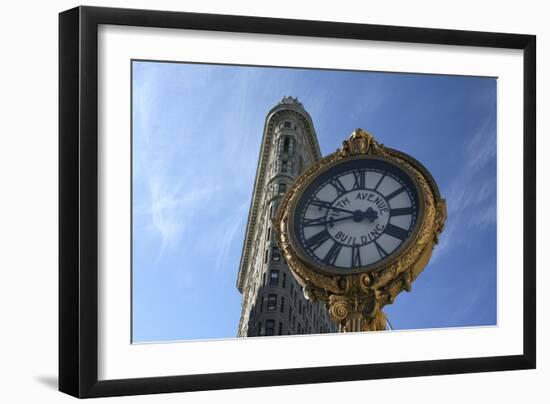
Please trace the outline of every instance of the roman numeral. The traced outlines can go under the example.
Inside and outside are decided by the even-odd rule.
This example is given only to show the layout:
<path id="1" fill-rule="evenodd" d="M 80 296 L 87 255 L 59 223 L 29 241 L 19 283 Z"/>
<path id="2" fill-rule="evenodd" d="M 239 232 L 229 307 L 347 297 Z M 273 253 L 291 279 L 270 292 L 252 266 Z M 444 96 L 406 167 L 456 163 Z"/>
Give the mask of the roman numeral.
<path id="1" fill-rule="evenodd" d="M 376 191 L 381 184 L 384 178 L 385 178 L 385 174 L 382 174 L 374 189 Z"/>
<path id="2" fill-rule="evenodd" d="M 315 197 L 314 197 L 310 203 L 311 204 L 317 206 L 321 209 L 322 208 L 330 209 L 331 205 L 331 203 L 327 201 L 320 200 L 319 198 Z"/>
<path id="3" fill-rule="evenodd" d="M 331 248 L 329 250 L 323 260 L 324 263 L 328 265 L 334 265 L 336 260 L 337 259 L 339 254 L 342 247 L 343 246 L 339 243 L 335 242 Z"/>
<path id="4" fill-rule="evenodd" d="M 352 246 L 352 261 L 351 266 L 354 267 L 360 267 L 362 266 L 361 262 L 361 258 L 359 248 L 359 246 Z"/>
<path id="5" fill-rule="evenodd" d="M 315 219 L 312 219 L 304 218 L 303 223 L 302 225 L 305 227 L 312 226 L 325 225 L 327 222 L 325 217 L 323 216 L 320 217 Z"/>
<path id="6" fill-rule="evenodd" d="M 388 254 L 377 241 L 374 241 L 375 246 L 381 258 L 383 258 L 387 256 Z"/>
<path id="7" fill-rule="evenodd" d="M 342 194 L 343 194 L 347 192 L 345 188 L 338 178 L 337 178 L 330 181 L 330 183 L 336 190 L 339 198 Z"/>
<path id="8" fill-rule="evenodd" d="M 397 226 L 390 224 L 388 224 L 384 232 L 385 233 L 398 239 L 403 240 L 408 237 L 409 233 L 409 231 Z"/>
<path id="9" fill-rule="evenodd" d="M 327 230 L 323 230 L 306 240 L 306 246 L 310 248 L 311 250 L 315 250 L 327 240 L 331 237 L 330 236 Z"/>
<path id="10" fill-rule="evenodd" d="M 403 187 L 401 187 L 390 194 L 384 197 L 388 201 L 392 199 L 396 196 L 398 195 L 406 189 Z"/>
<path id="11" fill-rule="evenodd" d="M 365 189 L 365 171 L 355 171 L 353 172 L 354 178 L 354 182 L 353 189 Z"/>
<path id="12" fill-rule="evenodd" d="M 410 215 L 413 213 L 413 209 L 412 207 L 408 207 L 406 208 L 402 208 L 390 209 L 390 215 L 393 216 L 397 216 Z"/>

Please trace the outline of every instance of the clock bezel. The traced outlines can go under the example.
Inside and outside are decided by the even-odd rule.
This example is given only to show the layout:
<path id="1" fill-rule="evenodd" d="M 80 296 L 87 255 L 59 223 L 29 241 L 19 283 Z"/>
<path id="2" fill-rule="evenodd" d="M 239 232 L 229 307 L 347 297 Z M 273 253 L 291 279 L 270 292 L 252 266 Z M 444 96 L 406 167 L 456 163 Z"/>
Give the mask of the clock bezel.
<path id="1" fill-rule="evenodd" d="M 296 255 L 304 264 L 322 274 L 331 276 L 346 275 L 350 275 L 373 272 L 386 268 L 404 254 L 413 244 L 417 238 L 425 217 L 425 202 L 424 195 L 414 172 L 404 165 L 400 165 L 388 158 L 369 154 L 360 154 L 335 159 L 320 169 L 308 175 L 304 182 L 300 186 L 289 202 L 288 230 L 289 242 Z M 386 164 L 392 165 L 398 170 L 402 171 L 410 180 L 418 197 L 418 208 L 416 222 L 412 231 L 408 238 L 395 250 L 386 257 L 374 263 L 365 266 L 350 268 L 348 269 L 326 265 L 312 259 L 306 252 L 297 238 L 295 231 L 295 220 L 297 217 L 296 210 L 305 192 L 315 180 L 333 168 L 338 165 L 347 163 L 354 160 L 378 160 Z M 401 152 L 395 158 L 404 160 L 409 163 L 408 156 Z M 333 158 L 335 155 L 330 155 L 318 163 Z"/>

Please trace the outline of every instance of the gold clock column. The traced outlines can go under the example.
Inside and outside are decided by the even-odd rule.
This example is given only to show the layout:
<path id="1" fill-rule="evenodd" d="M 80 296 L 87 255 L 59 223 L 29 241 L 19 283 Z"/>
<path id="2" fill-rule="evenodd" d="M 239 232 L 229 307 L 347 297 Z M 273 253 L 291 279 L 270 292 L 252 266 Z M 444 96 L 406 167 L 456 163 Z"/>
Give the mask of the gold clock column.
<path id="1" fill-rule="evenodd" d="M 393 303 L 397 295 L 403 290 L 410 291 L 412 283 L 427 265 L 447 217 L 445 200 L 440 198 L 438 189 L 432 177 L 422 165 L 406 154 L 385 147 L 376 141 L 372 135 L 357 128 L 338 151 L 322 159 L 297 179 L 283 200 L 274 224 L 278 231 L 278 242 L 295 277 L 304 289 L 304 293 L 308 299 L 325 301 L 332 319 L 339 327 L 340 332 L 374 331 L 385 330 L 387 321 L 382 309 L 385 305 Z M 290 213 L 294 206 L 300 193 L 307 185 L 323 168 L 338 161 L 358 155 L 371 155 L 376 158 L 386 160 L 406 171 L 417 185 L 424 201 L 424 209 L 419 229 L 406 249 L 383 267 L 372 271 L 342 275 L 330 275 L 300 259 L 290 240 L 289 233 L 294 228 L 289 222 Z"/>

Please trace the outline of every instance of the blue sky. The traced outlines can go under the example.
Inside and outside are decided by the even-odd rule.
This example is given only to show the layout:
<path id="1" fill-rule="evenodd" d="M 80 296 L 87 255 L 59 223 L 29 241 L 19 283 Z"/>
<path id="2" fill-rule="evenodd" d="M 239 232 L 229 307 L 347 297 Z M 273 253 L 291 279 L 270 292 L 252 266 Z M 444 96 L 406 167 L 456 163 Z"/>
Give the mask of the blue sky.
<path id="1" fill-rule="evenodd" d="M 323 156 L 333 152 L 355 128 L 360 127 L 372 133 L 383 144 L 410 154 L 426 166 L 434 177 L 447 204 L 449 217 L 440 241 L 428 266 L 415 282 L 410 293 L 404 292 L 385 310 L 394 329 L 495 325 L 496 317 L 496 79 L 471 77 L 210 65 L 134 61 L 133 69 L 133 341 L 140 342 L 235 337 L 240 314 L 240 295 L 235 285 L 265 117 L 266 113 L 285 95 L 297 96 L 312 117 Z"/>

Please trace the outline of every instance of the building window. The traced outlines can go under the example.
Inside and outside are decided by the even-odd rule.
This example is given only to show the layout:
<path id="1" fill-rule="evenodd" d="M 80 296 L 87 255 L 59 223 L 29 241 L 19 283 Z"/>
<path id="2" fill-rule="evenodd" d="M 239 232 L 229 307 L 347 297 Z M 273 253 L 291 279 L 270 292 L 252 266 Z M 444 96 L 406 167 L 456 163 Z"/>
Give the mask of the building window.
<path id="1" fill-rule="evenodd" d="M 267 304 L 267 309 L 268 311 L 272 311 L 276 310 L 277 296 L 276 294 L 270 294 L 268 295 Z"/>
<path id="2" fill-rule="evenodd" d="M 302 312 L 302 301 L 300 298 L 299 303 L 299 311 L 300 315 L 304 314 Z"/>
<path id="3" fill-rule="evenodd" d="M 261 295 L 260 302 L 260 312 L 264 312 L 263 311 L 264 297 L 262 296 Z"/>
<path id="4" fill-rule="evenodd" d="M 281 172 L 286 173 L 287 171 L 288 166 L 288 162 L 287 160 L 283 160 L 281 166 Z"/>
<path id="5" fill-rule="evenodd" d="M 265 252 L 264 259 L 264 263 L 267 263 L 268 261 L 268 256 L 269 250 L 266 249 Z"/>
<path id="6" fill-rule="evenodd" d="M 271 262 L 272 261 L 279 262 L 280 260 L 280 253 L 278 247 L 273 247 L 272 252 Z"/>
<path id="7" fill-rule="evenodd" d="M 273 204 L 270 204 L 270 206 L 269 217 L 272 218 L 273 216 Z"/>
<path id="8" fill-rule="evenodd" d="M 292 307 L 289 307 L 289 312 L 288 319 L 290 323 L 292 316 Z"/>
<path id="9" fill-rule="evenodd" d="M 280 183 L 279 186 L 279 194 L 282 194 L 286 192 L 286 184 L 284 183 Z"/>
<path id="10" fill-rule="evenodd" d="M 290 121 L 285 121 L 284 124 L 284 128 L 292 128 L 292 125 Z"/>
<path id="11" fill-rule="evenodd" d="M 283 313 L 284 313 L 284 306 L 285 300 L 283 296 L 281 296 L 281 303 L 280 312 Z"/>
<path id="12" fill-rule="evenodd" d="M 281 322 L 279 322 L 279 326 L 278 335 L 283 335 L 283 323 Z"/>
<path id="13" fill-rule="evenodd" d="M 276 286 L 278 285 L 279 275 L 279 271 L 277 270 L 273 270 L 270 272 L 270 276 L 269 285 L 272 286 Z"/>
<path id="14" fill-rule="evenodd" d="M 274 331 L 275 323 L 273 319 L 268 319 L 267 321 L 266 319 L 265 335 L 268 336 L 272 336 L 274 335 Z"/>
<path id="15" fill-rule="evenodd" d="M 286 273 L 283 273 L 282 283 L 282 287 L 285 288 L 286 286 Z"/>
<path id="16" fill-rule="evenodd" d="M 266 282 L 266 276 L 265 271 L 262 275 L 262 286 L 265 286 Z"/>
<path id="17" fill-rule="evenodd" d="M 258 335 L 261 336 L 265 334 L 265 328 L 264 330 L 263 325 L 260 321 L 260 323 L 258 323 Z"/>
<path id="18" fill-rule="evenodd" d="M 268 227 L 267 234 L 267 240 L 270 241 L 271 239 L 271 227 Z"/>
<path id="19" fill-rule="evenodd" d="M 285 137 L 283 145 L 283 153 L 288 153 L 289 151 L 290 143 L 290 139 L 287 135 L 287 137 Z"/>

